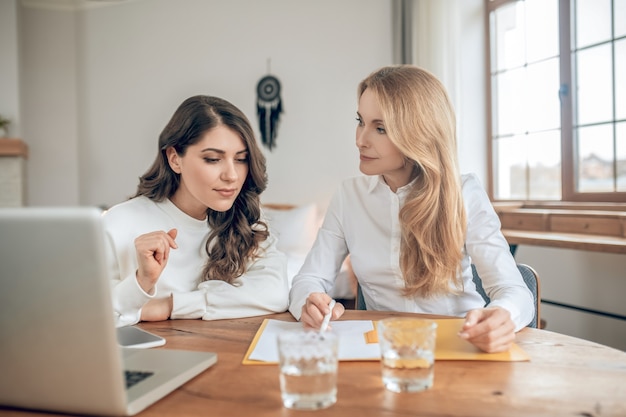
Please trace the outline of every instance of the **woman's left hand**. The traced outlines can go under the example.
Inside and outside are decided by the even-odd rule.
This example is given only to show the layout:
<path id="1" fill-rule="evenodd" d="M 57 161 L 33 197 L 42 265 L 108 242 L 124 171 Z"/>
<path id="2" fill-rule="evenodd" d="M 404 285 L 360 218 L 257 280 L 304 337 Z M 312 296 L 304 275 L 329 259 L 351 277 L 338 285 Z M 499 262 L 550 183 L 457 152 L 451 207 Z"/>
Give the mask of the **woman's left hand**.
<path id="1" fill-rule="evenodd" d="M 515 325 L 512 320 L 508 311 L 500 307 L 486 307 L 488 308 L 477 309 L 469 311 L 466 316 L 466 320 L 459 334 L 460 337 L 468 341 L 482 350 L 489 353 L 507 351 L 512 345 L 515 340 Z"/>
<path id="2" fill-rule="evenodd" d="M 173 305 L 172 297 L 170 296 L 165 298 L 153 299 L 149 301 L 142 307 L 141 314 L 141 321 L 163 321 L 169 319 L 172 311 Z"/>

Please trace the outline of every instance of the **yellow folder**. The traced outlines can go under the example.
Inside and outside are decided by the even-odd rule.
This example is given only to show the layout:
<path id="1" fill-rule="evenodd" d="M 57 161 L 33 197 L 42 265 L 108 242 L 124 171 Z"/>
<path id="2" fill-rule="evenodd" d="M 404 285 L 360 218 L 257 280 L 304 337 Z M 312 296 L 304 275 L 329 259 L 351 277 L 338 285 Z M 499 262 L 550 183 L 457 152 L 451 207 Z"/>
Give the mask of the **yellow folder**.
<path id="1" fill-rule="evenodd" d="M 515 343 L 507 352 L 489 353 L 484 352 L 465 340 L 460 338 L 458 334 L 465 320 L 461 319 L 434 319 L 437 325 L 437 334 L 435 356 L 435 360 L 471 360 L 494 361 L 526 361 L 530 360 L 529 356 Z M 351 321 L 338 321 L 332 322 L 335 331 L 340 337 L 340 361 L 373 361 L 380 360 L 379 352 L 377 348 L 378 340 L 376 330 L 376 323 L 371 321 L 355 320 Z M 275 340 L 277 332 L 293 330 L 301 328 L 303 324 L 296 322 L 286 322 L 270 319 L 265 319 L 256 333 L 247 351 L 242 364 L 277 364 L 277 349 Z M 345 340 L 351 349 L 342 355 L 341 348 L 342 340 Z M 368 329 L 351 334 L 347 329 L 356 329 Z"/>

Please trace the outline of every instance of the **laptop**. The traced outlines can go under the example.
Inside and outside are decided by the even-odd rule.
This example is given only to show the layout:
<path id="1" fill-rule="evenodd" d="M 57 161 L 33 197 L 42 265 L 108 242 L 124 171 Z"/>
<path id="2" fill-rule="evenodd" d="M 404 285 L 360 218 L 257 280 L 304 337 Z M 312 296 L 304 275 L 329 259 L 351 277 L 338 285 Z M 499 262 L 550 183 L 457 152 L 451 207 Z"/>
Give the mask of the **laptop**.
<path id="1" fill-rule="evenodd" d="M 0 208 L 0 406 L 86 415 L 118 416 L 135 414 L 154 403 L 216 363 L 217 355 L 211 352 L 197 352 L 162 348 L 142 349 L 123 348 L 118 343 L 110 294 L 110 285 L 101 210 L 89 207 L 53 208 Z M 127 389 L 126 374 L 135 379 Z"/>

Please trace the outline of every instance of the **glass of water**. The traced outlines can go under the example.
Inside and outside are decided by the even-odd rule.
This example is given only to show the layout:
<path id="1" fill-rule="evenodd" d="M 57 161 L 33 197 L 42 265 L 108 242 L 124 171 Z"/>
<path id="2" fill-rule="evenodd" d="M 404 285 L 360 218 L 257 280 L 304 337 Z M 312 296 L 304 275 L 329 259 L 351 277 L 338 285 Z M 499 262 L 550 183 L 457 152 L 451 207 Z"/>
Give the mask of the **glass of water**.
<path id="1" fill-rule="evenodd" d="M 283 332 L 278 337 L 279 364 L 280 370 L 280 385 L 283 404 L 286 408 L 315 410 L 329 407 L 336 403 L 337 389 L 338 345 L 338 337 L 330 331 L 321 333 L 316 331 L 299 330 Z"/>
<path id="2" fill-rule="evenodd" d="M 382 380 L 386 389 L 395 392 L 419 392 L 432 387 L 434 379 L 434 358 L 437 323 L 432 320 L 402 317 L 383 319 L 377 323 L 377 330 L 381 353 Z"/>

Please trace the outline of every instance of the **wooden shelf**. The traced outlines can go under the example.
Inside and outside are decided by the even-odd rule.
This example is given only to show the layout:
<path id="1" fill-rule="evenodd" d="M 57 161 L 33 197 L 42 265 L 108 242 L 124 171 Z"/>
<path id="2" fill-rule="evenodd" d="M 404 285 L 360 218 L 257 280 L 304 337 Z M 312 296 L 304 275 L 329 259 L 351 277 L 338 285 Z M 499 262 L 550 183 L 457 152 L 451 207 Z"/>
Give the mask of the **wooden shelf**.
<path id="1" fill-rule="evenodd" d="M 533 232 L 514 230 L 502 229 L 502 232 L 509 244 L 513 245 L 524 244 L 529 245 L 553 247 L 589 251 L 593 251 L 609 253 L 626 254 L 626 238 L 610 237 L 568 233 Z"/>
<path id="2" fill-rule="evenodd" d="M 585 204 L 563 203 L 536 204 L 494 203 L 494 207 L 502 224 L 502 231 L 509 244 L 524 244 L 613 253 L 626 254 L 626 204 Z"/>
<path id="3" fill-rule="evenodd" d="M 0 138 L 0 156 L 20 156 L 26 159 L 28 156 L 28 146 L 21 139 L 13 138 Z"/>

